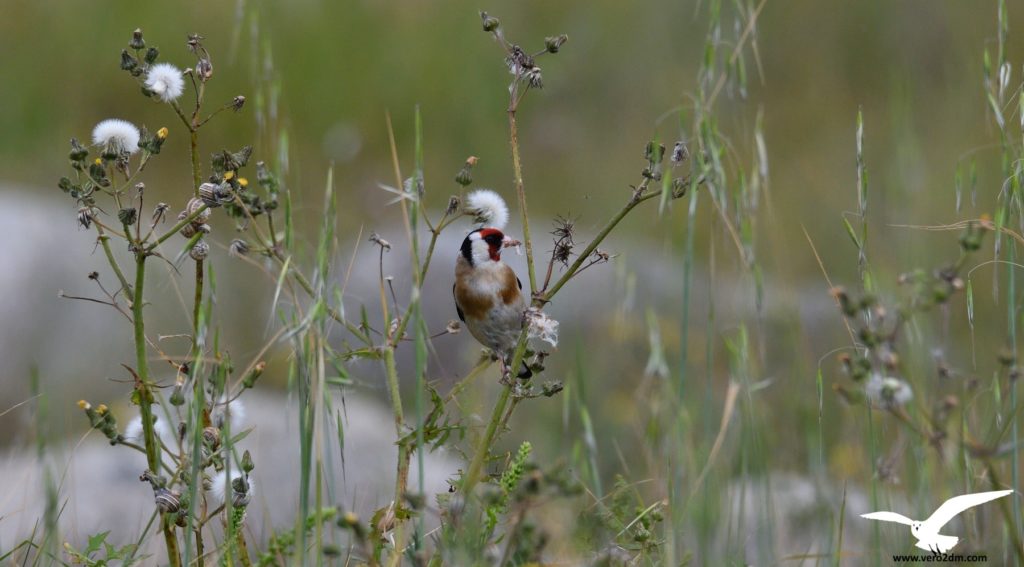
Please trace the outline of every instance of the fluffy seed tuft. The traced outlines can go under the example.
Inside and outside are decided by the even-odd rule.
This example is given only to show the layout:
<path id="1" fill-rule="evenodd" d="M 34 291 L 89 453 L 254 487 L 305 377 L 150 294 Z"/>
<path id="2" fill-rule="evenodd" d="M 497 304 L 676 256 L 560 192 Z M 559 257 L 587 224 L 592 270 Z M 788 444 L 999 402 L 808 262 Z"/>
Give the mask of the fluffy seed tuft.
<path id="1" fill-rule="evenodd" d="M 482 226 L 492 227 L 501 230 L 507 225 L 509 218 L 509 210 L 505 202 L 497 192 L 489 189 L 477 189 L 466 197 L 465 211 L 475 217 L 475 221 Z"/>
<path id="2" fill-rule="evenodd" d="M 140 140 L 140 133 L 137 127 L 131 123 L 120 119 L 107 119 L 97 124 L 93 130 L 92 137 L 94 144 L 101 146 L 113 153 L 125 152 L 133 155 L 138 149 L 138 144 Z"/>
<path id="3" fill-rule="evenodd" d="M 184 83 L 182 72 L 173 65 L 166 63 L 160 63 L 154 65 L 149 69 L 145 83 L 146 88 L 154 93 L 164 102 L 172 102 L 181 96 L 184 90 Z"/>

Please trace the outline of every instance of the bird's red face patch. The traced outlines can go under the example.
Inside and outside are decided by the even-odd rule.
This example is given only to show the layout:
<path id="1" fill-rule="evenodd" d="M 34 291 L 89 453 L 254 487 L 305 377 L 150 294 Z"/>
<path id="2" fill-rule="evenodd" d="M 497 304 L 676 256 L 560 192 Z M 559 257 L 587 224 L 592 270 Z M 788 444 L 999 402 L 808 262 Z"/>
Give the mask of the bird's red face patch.
<path id="1" fill-rule="evenodd" d="M 480 237 L 489 245 L 489 252 L 491 260 L 496 261 L 500 261 L 500 254 L 504 238 L 504 234 L 500 230 L 492 228 L 485 228 L 480 230 Z"/>

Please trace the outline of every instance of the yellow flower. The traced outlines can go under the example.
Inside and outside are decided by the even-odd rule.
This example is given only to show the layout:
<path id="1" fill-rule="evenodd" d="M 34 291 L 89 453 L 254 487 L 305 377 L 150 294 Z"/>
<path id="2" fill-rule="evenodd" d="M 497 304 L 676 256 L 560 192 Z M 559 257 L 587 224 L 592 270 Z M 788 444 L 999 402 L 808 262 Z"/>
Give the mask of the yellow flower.
<path id="1" fill-rule="evenodd" d="M 235 173 L 234 171 L 226 171 L 224 175 L 224 179 L 225 181 L 230 180 L 234 177 Z"/>
<path id="2" fill-rule="evenodd" d="M 238 179 L 238 183 L 242 188 L 247 187 L 248 183 L 248 181 L 245 177 L 241 177 Z"/>
<path id="3" fill-rule="evenodd" d="M 78 401 L 77 404 L 79 408 L 85 410 L 91 407 L 89 403 L 83 399 Z"/>
<path id="4" fill-rule="evenodd" d="M 96 158 L 94 163 L 97 165 L 102 165 L 102 161 L 100 158 Z"/>
<path id="5" fill-rule="evenodd" d="M 158 130 L 156 135 L 158 139 L 162 140 L 166 139 L 169 133 L 169 131 L 167 127 L 163 127 Z"/>
<path id="6" fill-rule="evenodd" d="M 103 415 L 108 412 L 108 407 L 104 404 L 100 404 L 97 408 L 97 413 L 101 415 Z"/>

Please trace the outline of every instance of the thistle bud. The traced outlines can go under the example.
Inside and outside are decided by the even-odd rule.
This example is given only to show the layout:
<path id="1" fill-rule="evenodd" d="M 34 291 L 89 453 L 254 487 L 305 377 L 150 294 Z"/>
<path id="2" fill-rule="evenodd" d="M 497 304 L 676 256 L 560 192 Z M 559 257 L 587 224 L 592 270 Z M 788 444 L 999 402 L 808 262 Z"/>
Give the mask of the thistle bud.
<path id="1" fill-rule="evenodd" d="M 170 403 L 175 406 L 180 406 L 184 405 L 185 401 L 183 386 L 177 384 L 174 388 L 170 397 Z"/>
<path id="2" fill-rule="evenodd" d="M 243 388 L 248 389 L 253 387 L 264 371 L 266 366 L 265 361 L 259 361 L 245 377 L 242 382 Z"/>
<path id="3" fill-rule="evenodd" d="M 70 140 L 71 150 L 69 153 L 69 158 L 73 161 L 82 161 L 87 157 L 89 153 L 87 148 L 82 145 L 75 137 Z"/>
<path id="4" fill-rule="evenodd" d="M 557 53 L 562 45 L 568 40 L 567 35 L 563 34 L 558 36 L 550 37 L 545 38 L 545 45 L 547 52 L 552 53 Z"/>
<path id="5" fill-rule="evenodd" d="M 137 219 L 137 210 L 133 207 L 127 207 L 119 210 L 117 216 L 121 223 L 128 226 L 134 225 Z"/>
<path id="6" fill-rule="evenodd" d="M 650 163 L 655 165 L 661 163 L 665 150 L 665 146 L 652 141 L 649 141 L 645 148 L 644 157 Z"/>
<path id="7" fill-rule="evenodd" d="M 121 55 L 120 69 L 130 71 L 134 69 L 138 66 L 138 62 L 135 57 L 129 54 L 127 50 L 122 50 Z"/>
<path id="8" fill-rule="evenodd" d="M 129 44 L 130 49 L 140 50 L 145 48 L 145 43 L 141 29 L 135 29 L 132 34 L 132 38 Z"/>
<path id="9" fill-rule="evenodd" d="M 150 47 L 146 52 L 144 56 L 144 61 L 148 64 L 153 64 L 158 58 L 159 54 L 159 50 L 154 47 Z"/>
<path id="10" fill-rule="evenodd" d="M 252 460 L 250 452 L 247 449 L 243 454 L 241 462 L 241 467 L 244 472 L 248 474 L 255 468 L 254 464 Z"/>
<path id="11" fill-rule="evenodd" d="M 472 169 L 478 160 L 475 156 L 470 156 L 455 177 L 455 181 L 460 185 L 465 187 L 473 183 Z"/>
<path id="12" fill-rule="evenodd" d="M 205 260 L 209 254 L 210 248 L 209 244 L 202 240 L 198 240 L 188 253 L 190 257 L 197 262 Z"/>
<path id="13" fill-rule="evenodd" d="M 496 18 L 490 16 L 485 12 L 481 12 L 482 23 L 483 31 L 490 33 L 496 31 L 500 26 L 500 21 Z"/>

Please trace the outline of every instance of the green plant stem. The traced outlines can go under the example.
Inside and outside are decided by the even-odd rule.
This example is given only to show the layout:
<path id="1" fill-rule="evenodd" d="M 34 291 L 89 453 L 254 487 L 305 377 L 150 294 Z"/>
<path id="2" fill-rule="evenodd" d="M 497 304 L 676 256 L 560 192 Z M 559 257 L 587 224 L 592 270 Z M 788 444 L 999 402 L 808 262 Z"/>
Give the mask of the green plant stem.
<path id="1" fill-rule="evenodd" d="M 125 293 L 132 296 L 132 288 L 129 284 L 125 276 L 113 254 L 109 242 L 109 238 L 103 229 L 99 224 L 93 223 L 96 228 L 98 235 L 98 239 L 110 265 Z"/>
<path id="2" fill-rule="evenodd" d="M 393 346 L 384 346 L 384 361 L 388 387 L 392 403 L 392 409 L 398 439 L 403 437 L 404 415 L 400 395 L 397 369 Z M 399 453 L 398 470 L 396 481 L 395 498 L 396 506 L 398 506 L 405 492 L 408 478 L 411 455 L 404 444 L 398 444 Z"/>
<path id="3" fill-rule="evenodd" d="M 201 184 L 201 173 L 198 149 L 198 132 L 194 127 L 190 127 L 190 150 L 194 188 L 194 196 L 198 197 L 199 193 L 199 187 Z"/>
<path id="4" fill-rule="evenodd" d="M 143 312 L 144 300 L 145 265 L 146 255 L 143 251 L 136 254 L 136 277 L 132 307 L 135 346 L 136 350 L 136 369 L 137 379 L 135 387 L 137 391 L 145 441 L 145 449 L 149 470 L 159 473 L 161 464 L 158 441 L 154 431 L 152 406 L 153 396 L 149 380 Z M 162 520 L 162 526 L 169 560 L 171 567 L 180 567 L 181 563 L 176 536 L 173 528 L 165 514 Z"/>
<path id="5" fill-rule="evenodd" d="M 239 559 L 243 567 L 251 567 L 252 564 L 250 559 L 246 540 L 244 536 L 244 533 L 240 526 L 236 533 L 236 542 L 239 553 Z"/>
<path id="6" fill-rule="evenodd" d="M 650 180 L 646 177 L 636 191 L 635 196 L 630 199 L 623 208 L 610 219 L 572 264 L 550 289 L 543 292 L 539 306 L 550 301 L 553 297 L 580 269 L 610 232 L 617 226 L 628 213 L 641 203 L 661 195 L 661 190 L 646 195 L 642 194 Z"/>
<path id="7" fill-rule="evenodd" d="M 526 250 L 531 297 L 537 292 L 537 286 L 533 252 L 532 240 L 529 225 L 527 205 L 522 175 L 518 138 L 515 103 L 508 109 L 510 136 L 510 142 L 513 162 L 514 180 L 519 204 L 523 235 L 523 239 Z"/>
<path id="8" fill-rule="evenodd" d="M 146 252 L 149 253 L 153 251 L 157 247 L 177 233 L 184 227 L 192 222 L 210 207 L 204 204 L 194 212 L 181 220 L 165 233 L 159 237 L 157 239 L 154 243 L 146 247 Z"/>
<path id="9" fill-rule="evenodd" d="M 198 352 L 198 346 L 200 331 L 200 313 L 202 304 L 204 283 L 204 260 L 198 258 L 195 262 L 195 283 L 193 313 L 193 350 Z"/>

